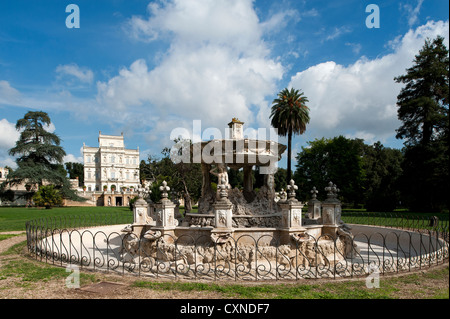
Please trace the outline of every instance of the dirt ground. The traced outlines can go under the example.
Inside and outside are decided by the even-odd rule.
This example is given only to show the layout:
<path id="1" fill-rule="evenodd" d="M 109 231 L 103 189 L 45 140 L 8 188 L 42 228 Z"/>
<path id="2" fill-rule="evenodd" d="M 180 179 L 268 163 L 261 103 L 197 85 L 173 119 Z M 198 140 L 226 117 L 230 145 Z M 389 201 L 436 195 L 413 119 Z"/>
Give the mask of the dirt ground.
<path id="1" fill-rule="evenodd" d="M 43 282 L 30 282 L 24 283 L 21 277 L 13 276 L 9 276 L 2 278 L 0 273 L 0 299 L 224 299 L 223 295 L 215 292 L 201 291 L 163 291 L 131 286 L 132 283 L 139 279 L 137 276 L 125 276 L 95 272 L 96 282 L 85 285 L 78 288 L 67 288 L 65 281 L 60 279 L 57 280 L 53 279 Z M 403 299 L 418 298 L 423 298 L 419 295 L 413 294 L 417 284 L 413 281 L 410 283 L 403 283 L 402 289 L 396 296 Z M 25 235 L 21 235 L 0 241 L 0 254 L 12 246 L 27 239 Z M 13 260 L 41 263 L 28 258 L 24 255 L 14 255 L 0 256 L 0 271 L 4 265 Z M 424 276 L 424 280 L 430 280 L 430 282 L 420 283 L 425 286 L 448 289 L 449 285 L 448 281 L 441 280 L 437 281 L 430 277 Z M 251 286 L 259 283 L 247 283 Z M 315 284 L 321 281 L 314 281 Z M 444 267 L 448 267 L 447 263 Z"/>
<path id="2" fill-rule="evenodd" d="M 138 279 L 134 276 L 123 276 L 111 274 L 103 274 L 97 271 L 95 275 L 100 282 L 76 288 L 67 288 L 64 280 L 53 280 L 37 283 L 33 282 L 23 285 L 21 278 L 10 277 L 0 280 L 0 299 L 102 299 L 194 299 L 198 298 L 211 299 L 224 298 L 220 295 L 215 293 L 189 291 L 191 292 L 169 291 L 156 291 L 145 288 L 131 287 L 130 284 Z M 0 241 L 0 254 L 5 251 L 10 247 L 27 239 L 25 235 L 21 235 Z M 21 255 L 9 255 L 7 256 L 0 256 L 0 270 L 6 260 L 17 259 L 24 259 L 28 262 L 36 262 Z"/>

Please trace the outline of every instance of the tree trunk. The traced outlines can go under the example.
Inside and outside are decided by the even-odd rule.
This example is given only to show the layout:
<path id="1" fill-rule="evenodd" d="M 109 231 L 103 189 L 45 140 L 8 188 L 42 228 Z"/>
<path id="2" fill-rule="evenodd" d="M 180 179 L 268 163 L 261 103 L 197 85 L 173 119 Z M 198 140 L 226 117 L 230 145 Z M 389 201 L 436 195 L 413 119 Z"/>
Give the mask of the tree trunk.
<path id="1" fill-rule="evenodd" d="M 288 160 L 287 167 L 287 182 L 286 180 L 287 185 L 288 185 L 291 179 L 291 150 L 292 134 L 292 130 L 289 130 L 288 135 L 288 153 L 287 162 Z"/>
<path id="2" fill-rule="evenodd" d="M 182 179 L 182 181 L 184 188 L 184 195 L 183 197 L 184 201 L 185 213 L 189 213 L 192 209 L 191 199 L 190 196 L 186 183 L 184 179 Z"/>

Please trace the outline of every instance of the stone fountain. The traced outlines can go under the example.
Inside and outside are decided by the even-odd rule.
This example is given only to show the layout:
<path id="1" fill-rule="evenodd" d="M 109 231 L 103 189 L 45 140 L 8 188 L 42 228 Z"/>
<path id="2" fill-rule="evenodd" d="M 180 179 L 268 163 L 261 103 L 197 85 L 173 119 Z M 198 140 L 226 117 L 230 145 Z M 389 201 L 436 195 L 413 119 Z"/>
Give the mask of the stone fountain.
<path id="1" fill-rule="evenodd" d="M 292 256 L 299 248 L 307 261 L 319 264 L 325 260 L 330 263 L 337 258 L 343 259 L 355 249 L 352 245 L 350 228 L 341 221 L 341 205 L 337 195 L 339 190 L 331 181 L 325 189 L 328 198 L 321 203 L 317 198 L 318 191 L 314 188 L 311 192 L 312 197 L 308 204 L 308 214 L 303 218 L 303 203 L 296 198 L 297 186 L 292 179 L 278 195 L 275 191 L 274 176 L 276 165 L 287 146 L 272 141 L 249 139 L 243 136 L 243 123 L 234 117 L 229 124 L 229 139 L 212 140 L 193 144 L 190 149 L 192 158 L 201 154 L 202 176 L 202 195 L 198 204 L 198 213 L 187 213 L 182 220 L 175 217 L 175 203 L 168 199 L 169 185 L 164 181 L 160 188 L 162 196 L 158 204 L 144 199 L 148 191 L 139 188 L 139 197 L 134 206 L 134 222 L 122 231 L 132 234 L 127 245 L 132 250 L 140 242 L 140 249 L 147 256 L 157 259 L 170 260 L 170 251 L 178 250 L 177 256 L 183 256 L 187 264 L 199 256 L 194 252 L 199 246 L 203 246 L 201 262 L 206 263 L 213 257 L 209 255 L 219 256 L 223 259 L 232 259 L 239 244 L 240 255 L 247 250 L 249 259 L 257 244 L 259 254 L 264 250 L 265 258 L 277 258 L 277 249 L 283 251 L 283 255 Z M 244 177 L 244 190 L 232 189 L 228 180 L 227 168 L 243 169 Z M 257 192 L 253 189 L 252 170 L 254 165 L 260 166 L 260 171 L 265 174 L 265 183 Z M 211 175 L 217 176 L 218 184 L 215 192 L 211 185 Z M 335 247 L 342 251 L 342 256 L 336 258 Z M 167 252 L 161 255 L 163 249 Z"/>

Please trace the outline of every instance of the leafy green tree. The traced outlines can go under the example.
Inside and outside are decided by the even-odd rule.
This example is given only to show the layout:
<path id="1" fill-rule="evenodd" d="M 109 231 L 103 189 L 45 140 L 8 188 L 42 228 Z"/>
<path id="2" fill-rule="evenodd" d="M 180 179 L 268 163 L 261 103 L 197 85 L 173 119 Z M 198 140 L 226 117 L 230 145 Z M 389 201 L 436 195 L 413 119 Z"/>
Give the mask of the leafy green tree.
<path id="1" fill-rule="evenodd" d="M 425 210 L 432 211 L 442 209 L 446 205 L 448 210 L 449 176 L 448 168 L 449 158 L 449 50 L 445 47 L 443 37 L 439 36 L 433 40 L 427 39 L 423 47 L 415 57 L 412 67 L 408 68 L 405 75 L 397 76 L 394 81 L 405 84 L 397 98 L 398 117 L 402 124 L 397 131 L 397 138 L 404 139 L 405 149 L 405 157 L 403 169 L 402 184 L 404 198 L 410 208 L 414 210 Z"/>
<path id="2" fill-rule="evenodd" d="M 317 139 L 308 143 L 308 147 L 303 147 L 301 152 L 296 155 L 297 163 L 294 178 L 299 188 L 298 197 L 303 200 L 310 198 L 310 191 L 314 185 L 319 192 L 319 197 L 324 197 L 325 193 L 324 189 L 330 181 L 337 185 L 340 190 L 339 195 L 344 202 L 355 204 L 363 202 L 363 194 L 362 189 L 364 178 L 364 171 L 362 165 L 362 157 L 363 141 L 359 139 L 348 139 L 342 136 L 331 139 Z"/>
<path id="3" fill-rule="evenodd" d="M 46 209 L 50 209 L 51 207 L 56 206 L 62 205 L 63 201 L 63 199 L 60 193 L 54 186 L 55 185 L 41 185 L 38 190 L 33 196 L 33 202 L 34 202 L 36 206 L 42 207 L 46 207 Z"/>
<path id="4" fill-rule="evenodd" d="M 276 191 L 278 192 L 282 190 L 280 189 L 285 189 L 286 191 L 287 183 L 286 185 L 287 175 L 287 170 L 283 168 L 278 168 L 276 173 L 274 174 L 275 190 Z"/>
<path id="5" fill-rule="evenodd" d="M 31 185 L 34 190 L 45 184 L 54 184 L 59 190 L 63 197 L 75 200 L 84 200 L 76 195 L 75 191 L 70 188 L 70 183 L 67 177 L 67 173 L 62 165 L 63 158 L 66 154 L 64 150 L 60 145 L 60 139 L 57 135 L 46 130 L 46 127 L 52 123 L 47 113 L 40 111 L 29 111 L 23 118 L 18 120 L 16 124 L 16 129 L 20 132 L 20 136 L 15 146 L 8 151 L 11 156 L 18 156 L 16 160 L 17 169 L 9 173 L 6 182 L 3 184 L 9 185 L 26 184 Z"/>
<path id="6" fill-rule="evenodd" d="M 241 189 L 243 186 L 243 181 L 244 177 L 242 168 L 241 170 L 230 168 L 229 167 L 228 172 L 229 183 L 232 188 L 237 188 Z"/>
<path id="7" fill-rule="evenodd" d="M 15 197 L 14 191 L 10 190 L 12 189 L 8 189 L 4 191 L 0 191 L 0 200 L 2 201 L 6 201 L 13 202 Z"/>
<path id="8" fill-rule="evenodd" d="M 370 211 L 391 211 L 398 207 L 400 200 L 399 179 L 402 173 L 401 167 L 403 159 L 403 154 L 400 150 L 384 147 L 379 141 L 371 145 L 364 145 L 364 154 L 362 158 L 362 166 L 365 173 L 365 177 L 363 190 L 365 195 L 365 207 Z"/>
<path id="9" fill-rule="evenodd" d="M 162 153 L 163 157 L 159 159 L 153 156 L 148 157 L 147 162 L 141 163 L 140 167 L 142 172 L 153 180 L 151 197 L 153 201 L 158 201 L 160 197 L 159 185 L 165 180 L 170 187 L 172 192 L 189 199 L 195 203 L 201 196 L 202 179 L 201 164 L 195 163 L 182 163 L 184 162 L 174 163 L 170 157 L 170 148 L 164 148 L 161 153 Z"/>
<path id="10" fill-rule="evenodd" d="M 84 183 L 84 166 L 82 163 L 72 162 L 66 162 L 64 165 L 70 179 L 74 179 L 78 178 L 78 186 L 82 186 Z"/>
<path id="11" fill-rule="evenodd" d="M 274 99 L 270 115 L 271 121 L 271 125 L 278 130 L 279 136 L 288 136 L 287 172 L 287 184 L 292 176 L 291 164 L 292 145 L 292 138 L 293 134 L 304 134 L 306 127 L 310 120 L 309 113 L 309 109 L 306 105 L 307 99 L 302 92 L 293 88 L 289 89 L 286 88 L 278 93 L 278 98 Z"/>

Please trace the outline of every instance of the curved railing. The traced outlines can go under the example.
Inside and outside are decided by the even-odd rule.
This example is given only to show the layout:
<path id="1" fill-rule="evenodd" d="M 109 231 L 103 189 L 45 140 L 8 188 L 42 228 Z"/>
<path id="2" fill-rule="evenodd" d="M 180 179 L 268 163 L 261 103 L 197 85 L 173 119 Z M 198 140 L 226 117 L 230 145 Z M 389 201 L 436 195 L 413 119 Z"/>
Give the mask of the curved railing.
<path id="1" fill-rule="evenodd" d="M 28 251 L 35 258 L 41 261 L 61 266 L 76 265 L 81 268 L 156 277 L 180 277 L 192 279 L 273 280 L 289 280 L 367 276 L 375 270 L 381 274 L 412 271 L 449 262 L 448 223 L 434 224 L 416 221 L 400 228 L 386 216 L 382 226 L 375 226 L 351 224 L 353 236 L 344 235 L 334 238 L 327 236 L 314 237 L 308 234 L 292 246 L 282 245 L 276 235 L 264 235 L 258 238 L 245 234 L 230 239 L 225 243 L 213 242 L 210 237 L 205 235 L 197 237 L 185 234 L 178 237 L 167 235 L 159 236 L 155 234 L 154 238 L 138 238 L 134 234 L 121 232 L 122 228 L 131 222 L 128 216 L 90 216 L 92 217 L 44 219 L 27 222 L 26 227 Z M 352 222 L 346 217 L 342 217 L 348 223 Z"/>

